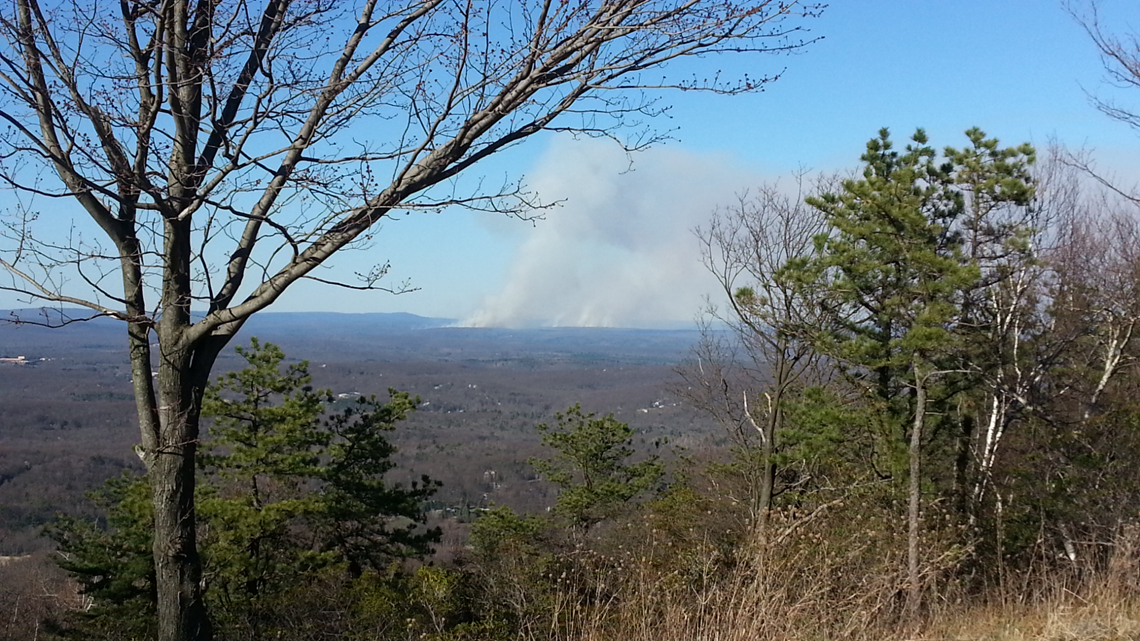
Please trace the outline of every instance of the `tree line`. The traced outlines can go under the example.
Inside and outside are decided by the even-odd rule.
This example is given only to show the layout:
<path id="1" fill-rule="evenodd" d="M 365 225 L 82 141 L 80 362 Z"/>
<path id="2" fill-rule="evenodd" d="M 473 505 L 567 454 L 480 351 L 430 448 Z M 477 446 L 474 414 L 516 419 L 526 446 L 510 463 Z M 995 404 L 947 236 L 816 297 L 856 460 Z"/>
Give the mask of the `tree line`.
<path id="1" fill-rule="evenodd" d="M 797 180 L 795 196 L 771 185 L 724 210 L 700 234 L 706 263 L 722 285 L 725 303 L 709 312 L 731 330 L 729 341 L 710 328 L 698 350 L 698 365 L 684 370 L 688 396 L 728 427 L 748 471 L 750 503 L 759 531 L 784 501 L 876 481 L 906 500 L 906 611 L 917 617 L 924 594 L 936 589 L 930 565 L 944 551 L 932 542 L 957 546 L 955 567 L 966 562 L 983 581 L 1007 581 L 1004 572 L 1059 558 L 1096 565 L 1111 556 L 1111 540 L 1136 516 L 1135 409 L 1136 324 L 1140 317 L 1140 223 L 1133 201 L 1095 186 L 1057 149 L 1040 165 L 1032 146 L 1005 147 L 976 128 L 966 131 L 967 146 L 935 150 L 921 129 L 899 150 L 885 129 L 867 144 L 859 173 L 846 179 Z"/>

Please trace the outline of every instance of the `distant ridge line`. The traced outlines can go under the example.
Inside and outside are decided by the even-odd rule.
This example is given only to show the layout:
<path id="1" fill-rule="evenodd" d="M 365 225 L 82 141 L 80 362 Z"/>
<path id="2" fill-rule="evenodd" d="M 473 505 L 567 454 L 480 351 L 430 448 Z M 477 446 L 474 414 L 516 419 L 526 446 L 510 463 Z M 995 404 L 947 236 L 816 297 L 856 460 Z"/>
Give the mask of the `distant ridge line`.
<path id="1" fill-rule="evenodd" d="M 317 311 L 265 311 L 250 317 L 242 334 L 249 334 L 250 329 L 268 331 L 291 329 L 295 330 L 305 326 L 322 328 L 331 323 L 339 329 L 416 330 L 430 329 L 505 330 L 518 331 L 581 330 L 694 331 L 698 329 L 695 322 L 670 321 L 627 326 L 602 327 L 598 326 L 546 325 L 539 322 L 527 322 L 517 326 L 511 325 L 476 327 L 464 325 L 456 318 L 427 317 L 407 312 L 339 312 Z M 0 310 L 0 327 L 22 325 L 14 318 L 21 317 L 32 323 L 46 319 L 58 323 L 62 318 L 81 319 L 94 314 L 83 308 L 23 308 Z M 98 318 L 93 320 L 76 323 L 72 325 L 95 325 L 117 324 L 121 321 L 109 318 Z M 202 313 L 194 313 L 195 320 L 203 317 Z"/>

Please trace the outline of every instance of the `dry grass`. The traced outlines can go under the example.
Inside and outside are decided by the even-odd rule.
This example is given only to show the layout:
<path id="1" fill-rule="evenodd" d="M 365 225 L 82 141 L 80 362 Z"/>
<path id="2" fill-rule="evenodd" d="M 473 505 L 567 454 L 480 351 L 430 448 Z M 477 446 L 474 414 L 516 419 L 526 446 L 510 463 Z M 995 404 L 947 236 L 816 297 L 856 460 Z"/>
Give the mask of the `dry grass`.
<path id="1" fill-rule="evenodd" d="M 1006 605 L 968 606 L 956 612 L 948 611 L 934 621 L 920 637 L 921 641 L 1140 641 L 1140 527 L 1132 526 L 1123 529 L 1115 539 L 1111 557 L 1103 569 L 1085 568 L 1083 574 L 1091 578 L 1081 582 L 1060 579 L 1057 574 L 1037 578 L 1040 598 L 1029 602 L 1018 594 L 1000 595 L 997 601 Z"/>
<path id="2" fill-rule="evenodd" d="M 1002 608 L 978 606 L 969 607 L 929 626 L 925 632 L 914 638 L 924 641 L 1140 641 L 1140 603 L 1134 598 L 1122 600 L 1103 593 L 1087 599 L 1071 594 L 1036 604 Z"/>
<path id="3" fill-rule="evenodd" d="M 754 544 L 730 550 L 714 544 L 689 541 L 684 546 L 672 547 L 668 541 L 653 541 L 638 547 L 644 555 L 604 564 L 604 569 L 570 579 L 556 597 L 554 616 L 546 620 L 556 629 L 536 630 L 535 638 L 575 641 L 777 641 L 797 639 L 881 639 L 882 621 L 897 623 L 902 602 L 905 549 L 900 533 L 888 527 L 861 528 L 857 533 L 830 529 L 822 522 L 811 531 L 775 528 L 765 544 Z"/>
<path id="4" fill-rule="evenodd" d="M 748 560 L 718 575 L 716 554 L 707 554 L 701 563 L 663 573 L 646 562 L 624 570 L 626 579 L 582 603 L 580 586 L 559 600 L 561 631 L 544 630 L 541 637 L 573 641 L 959 641 L 1140 641 L 1140 533 L 1135 529 L 1119 538 L 1112 561 L 1098 573 L 1084 572 L 1088 579 L 1079 583 L 1059 572 L 1035 577 L 1031 593 L 1041 596 L 990 593 L 937 606 L 920 625 L 905 625 L 901 612 L 903 588 L 901 546 L 887 537 L 860 546 L 855 540 L 838 541 L 830 547 L 825 539 L 811 538 L 810 545 L 755 549 Z M 930 567 L 931 576 L 946 568 Z"/>
<path id="5" fill-rule="evenodd" d="M 583 549 L 564 559 L 551 591 L 540 595 L 520 588 L 519 597 L 542 600 L 536 607 L 519 607 L 520 612 L 530 612 L 517 637 L 524 641 L 1140 641 L 1140 527 L 1122 532 L 1113 545 L 1113 557 L 1097 571 L 1067 572 L 1042 573 L 1015 583 L 1019 587 L 962 597 L 944 587 L 958 557 L 951 551 L 927 560 L 928 602 L 933 604 L 923 621 L 910 626 L 903 618 L 905 541 L 901 532 L 891 529 L 889 521 L 861 508 L 861 528 L 849 529 L 850 513 L 815 521 L 809 529 L 778 523 L 767 543 L 731 547 L 697 539 L 679 547 L 663 539 L 604 553 Z M 36 639 L 39 619 L 78 605 L 74 585 L 45 565 L 30 563 L 5 567 L 0 577 L 0 639 Z M 19 593 L 3 588 L 17 577 L 12 572 L 20 572 L 27 589 Z M 379 632 L 358 638 L 413 638 Z M 416 638 L 483 639 L 478 634 Z"/>
<path id="6" fill-rule="evenodd" d="M 792 600 L 786 591 L 736 582 L 702 595 L 650 586 L 645 595 L 602 612 L 584 608 L 562 638 L 577 641 L 609 641 L 615 639 L 634 641 L 949 641 L 1140 641 L 1140 599 L 1122 600 L 1101 592 L 1085 599 L 1073 593 L 1035 604 L 1000 607 L 968 604 L 947 612 L 912 633 L 894 616 L 875 617 L 837 605 L 832 610 L 825 601 L 812 602 L 808 594 Z"/>

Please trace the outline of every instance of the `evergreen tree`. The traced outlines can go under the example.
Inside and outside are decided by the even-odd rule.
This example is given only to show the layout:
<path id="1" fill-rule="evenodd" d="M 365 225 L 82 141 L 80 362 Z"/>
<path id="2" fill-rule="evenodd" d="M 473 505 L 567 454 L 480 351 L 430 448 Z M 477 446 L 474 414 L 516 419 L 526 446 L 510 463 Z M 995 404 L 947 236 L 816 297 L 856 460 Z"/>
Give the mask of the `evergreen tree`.
<path id="1" fill-rule="evenodd" d="M 58 547 L 57 564 L 76 578 L 85 597 L 90 599 L 91 607 L 75 613 L 73 622 L 53 631 L 65 638 L 110 640 L 155 637 L 156 590 L 153 561 L 150 549 L 153 512 L 149 485 L 145 479 L 126 471 L 120 476 L 109 479 L 102 487 L 88 493 L 88 498 L 107 516 L 102 523 L 63 515 L 45 527 L 45 534 L 54 540 Z M 58 623 L 52 622 L 52 627 L 59 627 Z"/>
<path id="2" fill-rule="evenodd" d="M 424 530 L 421 503 L 433 494 L 438 484 L 426 477 L 411 487 L 389 484 L 384 477 L 394 466 L 390 458 L 396 449 L 383 436 L 412 410 L 417 400 L 394 390 L 388 403 L 366 396 L 325 417 L 334 400 L 330 390 L 313 390 L 306 361 L 283 368 L 284 355 L 277 346 L 253 339 L 250 348 L 237 348 L 248 367 L 219 378 L 206 392 L 203 414 L 213 420 L 213 436 L 200 460 L 198 496 L 200 546 L 203 553 L 208 601 L 221 629 L 240 630 L 249 638 L 266 638 L 272 627 L 275 615 L 314 572 L 340 565 L 353 577 L 367 568 L 378 570 L 395 558 L 425 555 L 439 536 L 438 529 Z M 51 532 L 65 554 L 62 566 L 77 575 L 85 593 L 95 601 L 82 630 L 106 630 L 109 638 L 148 634 L 146 622 L 154 611 L 153 563 L 148 544 L 153 516 L 146 500 L 149 491 L 145 477 L 112 479 L 98 497 L 107 510 L 109 529 L 72 519 L 59 521 Z"/>
<path id="3" fill-rule="evenodd" d="M 790 262 L 788 268 L 819 287 L 831 312 L 824 328 L 808 328 L 818 349 L 847 365 L 846 374 L 863 383 L 876 397 L 899 414 L 908 413 L 905 400 L 913 391 L 914 368 L 927 368 L 938 354 L 948 352 L 949 330 L 962 292 L 977 280 L 977 271 L 962 257 L 960 237 L 949 229 L 964 207 L 961 197 L 951 189 L 952 167 L 938 164 L 935 151 L 927 145 L 926 135 L 920 129 L 902 154 L 895 150 L 886 128 L 867 145 L 863 178 L 844 180 L 842 193 L 809 198 L 808 202 L 825 213 L 832 230 L 817 237 L 817 257 Z"/>
<path id="4" fill-rule="evenodd" d="M 396 449 L 384 438 L 417 402 L 405 393 L 392 391 L 389 403 L 381 403 L 373 396 L 360 398 L 339 412 L 322 419 L 324 409 L 334 401 L 330 390 L 312 390 L 307 361 L 281 368 L 284 355 L 277 346 L 252 340 L 250 348 L 236 350 L 249 364 L 242 370 L 224 375 L 209 389 L 203 402 L 203 414 L 213 420 L 210 452 L 200 458 L 205 487 L 197 507 L 203 519 L 205 574 L 211 585 L 207 594 L 218 616 L 230 615 L 259 635 L 263 620 L 269 620 L 277 600 L 313 571 L 342 561 L 354 577 L 366 567 L 381 569 L 391 558 L 425 555 L 439 532 L 418 530 L 423 518 L 420 506 L 435 490 L 435 483 L 426 478 L 411 488 L 389 485 L 383 478 L 393 467 L 390 457 Z"/>
<path id="5" fill-rule="evenodd" d="M 550 459 L 532 459 L 530 463 L 540 475 L 560 488 L 561 492 L 554 510 L 556 515 L 566 518 L 571 524 L 587 528 L 610 516 L 617 508 L 649 490 L 660 480 L 664 472 L 663 464 L 654 456 L 636 464 L 626 461 L 633 453 L 631 446 L 633 431 L 628 424 L 617 421 L 612 414 L 600 417 L 582 411 L 579 404 L 557 415 L 557 426 L 541 424 L 536 428 L 543 435 L 541 443 L 557 451 Z"/>
<path id="6" fill-rule="evenodd" d="M 1027 198 L 1033 193 L 1017 159 L 1025 150 L 1001 150 L 977 129 L 967 131 L 974 148 L 960 152 L 949 148 L 941 160 L 920 128 L 902 152 L 895 150 L 887 129 L 867 144 L 862 178 L 843 181 L 841 191 L 807 199 L 826 216 L 832 230 L 817 237 L 817 257 L 788 262 L 787 271 L 822 291 L 830 320 L 823 328 L 803 328 L 819 349 L 837 362 L 850 379 L 863 387 L 906 443 L 908 466 L 908 611 L 915 615 L 919 600 L 919 525 L 922 472 L 921 457 L 931 402 L 945 401 L 955 390 L 935 387 L 939 377 L 964 367 L 953 358 L 965 338 L 961 325 L 964 300 L 977 288 L 981 273 L 977 258 L 963 251 L 968 233 L 973 233 L 969 248 L 981 248 L 980 239 L 1001 235 L 986 223 L 985 213 L 1004 201 Z"/>

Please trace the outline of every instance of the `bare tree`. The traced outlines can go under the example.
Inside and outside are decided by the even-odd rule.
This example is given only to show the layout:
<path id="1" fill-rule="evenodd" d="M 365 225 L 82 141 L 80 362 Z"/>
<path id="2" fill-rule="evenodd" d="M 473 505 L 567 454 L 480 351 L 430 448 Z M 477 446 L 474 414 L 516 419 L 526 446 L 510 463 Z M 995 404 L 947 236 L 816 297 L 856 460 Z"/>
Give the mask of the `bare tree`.
<path id="1" fill-rule="evenodd" d="M 1104 188 L 1085 215 L 1074 215 L 1063 221 L 1060 242 L 1053 258 L 1059 269 L 1055 304 L 1071 311 L 1079 308 L 1090 315 L 1091 349 L 1084 360 L 1100 372 L 1095 383 L 1085 391 L 1080 420 L 1086 423 L 1095 411 L 1099 399 L 1112 377 L 1133 362 L 1135 356 L 1129 353 L 1140 319 L 1140 226 L 1136 212 L 1140 198 L 1135 189 L 1127 189 L 1097 171 L 1088 153 L 1066 155 L 1066 163 L 1082 170 Z M 1140 37 L 1134 32 L 1121 34 L 1104 25 L 1097 1 L 1066 2 L 1066 8 L 1099 50 L 1107 79 L 1121 88 L 1140 89 Z M 1092 96 L 1093 102 L 1104 114 L 1140 130 L 1140 112 L 1110 100 Z"/>
<path id="2" fill-rule="evenodd" d="M 1107 79 L 1118 86 L 1123 87 L 1140 88 L 1140 41 L 1135 33 L 1121 35 L 1104 24 L 1097 0 L 1067 0 L 1064 4 L 1065 8 L 1084 30 L 1099 51 Z M 1140 114 L 1133 108 L 1123 106 L 1110 99 L 1091 96 L 1092 103 L 1109 117 L 1125 123 L 1136 129 L 1140 129 Z"/>
<path id="3" fill-rule="evenodd" d="M 707 317 L 728 328 L 728 336 L 721 336 L 711 324 L 706 324 L 696 350 L 697 364 L 680 371 L 688 384 L 686 397 L 725 425 L 740 451 L 759 453 L 756 468 L 748 467 L 749 509 L 759 532 L 764 533 L 776 488 L 776 456 L 789 396 L 811 368 L 816 352 L 793 329 L 815 325 L 816 308 L 804 286 L 782 272 L 788 262 L 808 257 L 814 250 L 814 238 L 827 229 L 821 212 L 803 202 L 808 178 L 802 173 L 796 177 L 794 193 L 786 193 L 777 185 L 763 186 L 753 194 L 742 196 L 734 206 L 717 212 L 706 228 L 697 230 L 705 265 L 715 276 L 724 294 L 724 309 L 710 304 Z"/>
<path id="4" fill-rule="evenodd" d="M 1129 456 L 1113 450 L 1127 447 L 1129 430 L 1116 421 L 1121 409 L 1128 406 L 1129 387 L 1134 385 L 1136 367 L 1140 360 L 1140 218 L 1131 199 L 1102 185 L 1080 192 L 1077 205 L 1056 223 L 1053 245 L 1043 254 L 1048 271 L 1041 286 L 1045 325 L 1031 343 L 1037 344 L 1036 359 L 1025 372 L 1041 372 L 1028 393 L 1027 406 L 1039 429 L 1044 429 L 1057 440 L 1041 442 L 1048 465 L 1039 471 L 1049 491 L 1059 492 L 1052 502 L 1081 504 L 1075 479 L 1088 472 L 1087 484 L 1107 490 L 1121 482 L 1111 461 Z M 1049 509 L 1041 525 L 1051 532 L 1074 567 L 1103 543 L 1081 545 L 1082 535 L 1099 541 L 1120 524 L 1119 505 L 1088 505 L 1080 511 L 1060 508 Z M 999 512 L 1003 508 L 1001 493 L 995 493 Z"/>
<path id="5" fill-rule="evenodd" d="M 643 123 L 663 109 L 654 97 L 665 88 L 733 94 L 755 90 L 774 78 L 677 78 L 666 75 L 666 63 L 717 53 L 774 53 L 803 47 L 802 22 L 819 10 L 801 3 L 643 0 L 489 2 L 481 0 L 407 0 L 400 2 L 313 0 L 124 0 L 117 2 L 13 0 L 0 16 L 5 43 L 0 58 L 0 116 L 8 126 L 0 136 L 0 179 L 19 195 L 6 226 L 0 262 L 11 278 L 0 287 L 41 303 L 82 307 L 125 322 L 142 439 L 138 449 L 153 486 L 160 640 L 211 638 L 201 598 L 201 569 L 195 544 L 194 475 L 202 393 L 217 355 L 251 315 L 267 307 L 298 279 L 329 280 L 315 272 L 336 252 L 368 242 L 380 221 L 398 212 L 460 205 L 525 216 L 534 200 L 518 183 L 487 189 L 477 181 L 458 180 L 483 160 L 541 131 L 562 131 L 613 138 L 633 150 L 658 139 Z M 346 287 L 381 289 L 382 264 Z M 70 205 L 77 205 L 99 230 L 93 237 L 71 221 Z"/>
<path id="6" fill-rule="evenodd" d="M 1082 27 L 1100 54 L 1106 81 L 1120 89 L 1140 89 L 1140 34 L 1134 31 L 1122 32 L 1105 23 L 1098 0 L 1065 0 L 1064 7 L 1078 24 Z M 1130 187 L 1123 185 L 1120 180 L 1097 169 L 1089 154 L 1083 153 L 1069 153 L 1066 158 L 1067 163 L 1082 170 L 1103 186 L 1134 203 L 1140 204 L 1140 192 L 1135 184 Z M 1112 98 L 1105 97 L 1089 92 L 1089 98 L 1093 105 L 1107 116 L 1140 131 L 1140 112 L 1137 108 L 1125 105 Z"/>
<path id="7" fill-rule="evenodd" d="M 1137 361 L 1138 296 L 1140 289 L 1140 229 L 1133 200 L 1087 172 L 1088 162 L 1074 163 L 1074 154 L 1054 145 L 1035 173 L 1037 193 L 1033 203 L 1011 229 L 1021 229 L 1005 243 L 1016 249 L 998 260 L 979 260 L 983 275 L 970 312 L 975 331 L 968 364 L 977 377 L 976 428 L 971 435 L 972 475 L 969 490 L 971 524 L 984 508 L 993 509 L 999 547 L 1003 539 L 1001 528 L 1012 495 L 1003 495 L 994 475 L 1010 431 L 1021 425 L 1048 424 L 1065 433 L 1080 434 L 1110 409 L 1102 402 L 1112 385 L 1124 378 Z M 1078 548 L 1071 534 L 1077 529 L 1062 516 L 1051 522 L 1069 559 L 1075 562 Z"/>
<path id="8" fill-rule="evenodd" d="M 1075 410 L 1074 415 L 1061 419 L 1084 424 L 1102 411 L 1100 400 L 1110 382 L 1136 363 L 1140 355 L 1136 353 L 1137 336 L 1140 332 L 1140 219 L 1133 203 L 1106 189 L 1095 200 L 1061 222 L 1057 245 L 1049 257 L 1054 277 L 1050 289 L 1053 316 L 1065 326 L 1059 329 L 1069 336 L 1063 358 L 1064 371 L 1072 374 L 1060 377 L 1049 391 L 1054 400 L 1063 399 Z"/>

